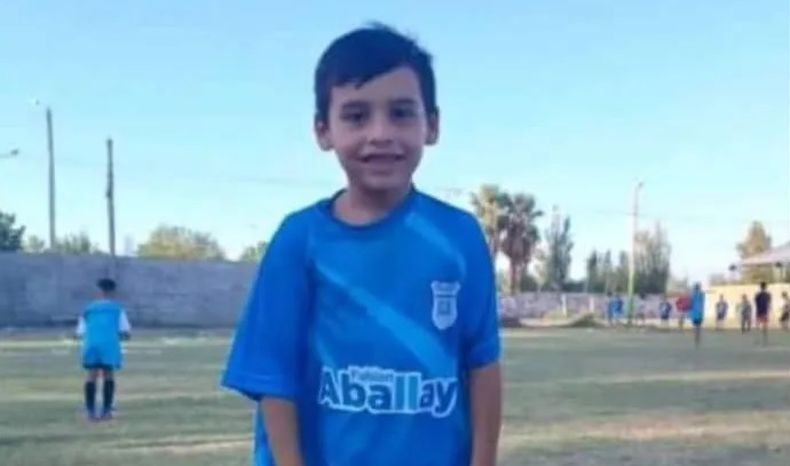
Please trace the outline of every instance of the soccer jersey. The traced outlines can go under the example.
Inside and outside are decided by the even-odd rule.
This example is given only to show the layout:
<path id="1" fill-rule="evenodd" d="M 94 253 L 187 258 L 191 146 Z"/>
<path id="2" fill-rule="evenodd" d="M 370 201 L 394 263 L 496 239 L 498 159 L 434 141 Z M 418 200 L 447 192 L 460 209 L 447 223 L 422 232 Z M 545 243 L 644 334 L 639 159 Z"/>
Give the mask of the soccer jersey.
<path id="1" fill-rule="evenodd" d="M 414 190 L 387 218 L 365 226 L 350 226 L 333 217 L 331 198 L 287 217 L 273 237 L 262 262 L 230 352 L 223 383 L 257 401 L 264 395 L 292 400 L 297 406 L 301 450 L 307 466 L 383 465 L 450 466 L 469 464 L 471 432 L 467 387 L 469 371 L 497 361 L 500 351 L 493 266 L 477 220 L 471 215 Z M 255 465 L 274 465 L 259 412 L 255 416 Z"/>
<path id="2" fill-rule="evenodd" d="M 704 293 L 700 290 L 696 290 L 691 293 L 690 308 L 688 312 L 689 317 L 694 321 L 702 322 L 704 318 L 705 297 Z"/>
<path id="3" fill-rule="evenodd" d="M 122 357 L 119 333 L 124 332 L 128 333 L 131 328 L 125 312 L 117 302 L 110 300 L 97 300 L 88 305 L 84 310 L 78 321 L 77 334 L 83 337 L 82 356 L 82 365 L 87 368 L 103 366 L 118 369 L 122 366 Z"/>

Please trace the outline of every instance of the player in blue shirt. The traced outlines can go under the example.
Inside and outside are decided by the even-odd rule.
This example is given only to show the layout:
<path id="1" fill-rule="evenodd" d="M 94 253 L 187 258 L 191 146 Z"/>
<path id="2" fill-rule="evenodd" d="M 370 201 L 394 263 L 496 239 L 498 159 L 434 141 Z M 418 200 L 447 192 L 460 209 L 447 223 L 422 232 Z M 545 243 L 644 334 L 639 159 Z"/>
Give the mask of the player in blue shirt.
<path id="1" fill-rule="evenodd" d="M 704 318 L 705 296 L 700 284 L 696 283 L 693 288 L 690 299 L 690 308 L 688 312 L 688 315 L 692 322 L 694 329 L 694 336 L 695 348 L 699 348 L 701 341 L 702 326 Z"/>
<path id="2" fill-rule="evenodd" d="M 84 386 L 84 397 L 86 417 L 90 420 L 111 420 L 115 387 L 114 372 L 122 367 L 121 339 L 129 339 L 131 328 L 125 311 L 113 298 L 117 283 L 110 279 L 100 279 L 97 284 L 100 291 L 98 299 L 90 303 L 83 311 L 78 320 L 76 335 L 83 339 L 81 355 L 83 368 L 87 370 L 87 379 Z M 97 382 L 100 375 L 103 379 L 103 405 L 100 413 L 96 408 L 96 400 Z"/>
<path id="3" fill-rule="evenodd" d="M 410 39 L 382 25 L 349 32 L 332 43 L 320 59 L 315 76 L 316 111 L 315 130 L 320 148 L 334 151 L 347 177 L 347 187 L 333 196 L 287 216 L 273 236 L 259 270 L 233 342 L 222 383 L 256 401 L 254 463 L 258 466 L 386 466 L 494 466 L 501 419 L 500 345 L 493 265 L 481 230 L 474 216 L 417 191 L 411 182 L 425 146 L 437 142 L 439 121 L 431 57 Z"/>

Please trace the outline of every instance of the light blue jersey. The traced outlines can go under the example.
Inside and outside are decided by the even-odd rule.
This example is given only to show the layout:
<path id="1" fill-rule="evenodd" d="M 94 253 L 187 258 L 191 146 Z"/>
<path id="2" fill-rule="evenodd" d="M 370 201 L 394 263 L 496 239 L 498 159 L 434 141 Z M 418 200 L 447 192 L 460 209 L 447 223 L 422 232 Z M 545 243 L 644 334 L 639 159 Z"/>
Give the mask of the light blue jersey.
<path id="1" fill-rule="evenodd" d="M 688 313 L 690 319 L 694 321 L 702 322 L 704 318 L 705 299 L 705 295 L 703 291 L 699 289 L 695 289 L 697 290 L 692 291 L 691 300 L 691 305 L 690 309 Z"/>
<path id="2" fill-rule="evenodd" d="M 78 322 L 77 334 L 83 337 L 82 354 L 82 364 L 84 368 L 106 367 L 114 369 L 120 369 L 122 365 L 122 356 L 120 338 L 120 333 L 128 333 L 130 329 L 129 322 L 123 309 L 117 302 L 105 299 L 95 301 L 88 305 L 84 310 Z"/>
<path id="3" fill-rule="evenodd" d="M 467 384 L 469 371 L 497 361 L 500 353 L 494 276 L 491 258 L 475 217 L 414 190 L 402 204 L 381 221 L 365 226 L 349 226 L 332 216 L 330 199 L 288 216 L 274 235 L 260 267 L 230 353 L 222 384 L 257 400 L 266 395 L 293 400 L 297 406 L 302 452 L 307 466 L 346 465 L 453 466 L 470 464 L 471 431 Z M 255 414 L 255 466 L 273 465 L 260 413 Z"/>

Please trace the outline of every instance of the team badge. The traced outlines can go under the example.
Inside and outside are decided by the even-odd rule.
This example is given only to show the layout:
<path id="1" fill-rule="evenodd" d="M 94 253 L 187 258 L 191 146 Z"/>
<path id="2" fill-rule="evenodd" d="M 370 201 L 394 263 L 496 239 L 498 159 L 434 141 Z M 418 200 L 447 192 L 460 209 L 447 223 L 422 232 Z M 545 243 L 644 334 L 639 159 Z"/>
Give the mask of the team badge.
<path id="1" fill-rule="evenodd" d="M 460 290 L 461 286 L 458 282 L 440 282 L 436 281 L 431 284 L 433 295 L 432 319 L 435 326 L 440 330 L 444 330 L 452 326 L 455 322 L 457 318 L 457 297 Z"/>

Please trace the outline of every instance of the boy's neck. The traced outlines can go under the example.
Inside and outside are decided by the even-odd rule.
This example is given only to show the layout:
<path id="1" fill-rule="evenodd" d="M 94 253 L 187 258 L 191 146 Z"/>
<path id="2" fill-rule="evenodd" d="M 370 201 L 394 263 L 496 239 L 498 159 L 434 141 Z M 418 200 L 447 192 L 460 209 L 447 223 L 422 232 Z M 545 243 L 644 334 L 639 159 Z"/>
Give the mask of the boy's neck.
<path id="1" fill-rule="evenodd" d="M 335 200 L 334 213 L 339 219 L 352 224 L 364 224 L 374 222 L 385 216 L 406 198 L 412 189 L 412 185 L 410 184 L 401 189 L 386 191 L 370 191 L 351 185 Z"/>

